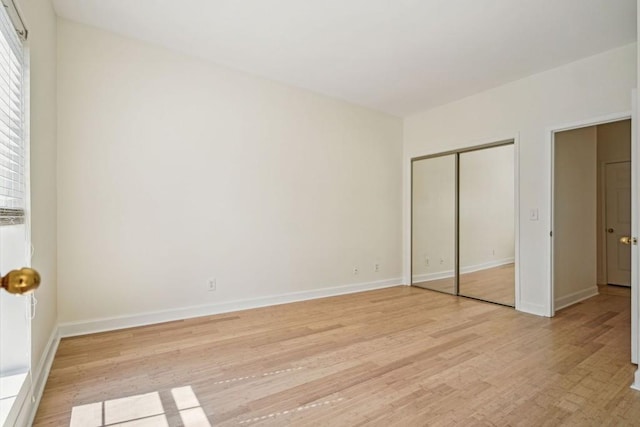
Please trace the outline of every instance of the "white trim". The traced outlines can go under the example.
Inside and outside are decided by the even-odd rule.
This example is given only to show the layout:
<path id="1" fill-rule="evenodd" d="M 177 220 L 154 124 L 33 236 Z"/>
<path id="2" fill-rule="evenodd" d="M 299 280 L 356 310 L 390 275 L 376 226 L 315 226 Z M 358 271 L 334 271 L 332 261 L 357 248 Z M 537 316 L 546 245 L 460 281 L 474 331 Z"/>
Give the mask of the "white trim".
<path id="1" fill-rule="evenodd" d="M 624 112 L 614 113 L 589 119 L 582 120 L 560 125 L 553 126 L 546 129 L 546 133 L 549 161 L 550 191 L 549 196 L 550 200 L 549 207 L 549 217 L 550 231 L 554 230 L 554 162 L 555 140 L 555 133 L 570 130 L 593 126 L 630 119 L 634 122 L 632 110 Z M 554 284 L 553 273 L 554 239 L 550 236 L 549 243 L 549 261 L 547 273 L 549 280 L 545 311 L 547 316 L 552 318 L 555 314 Z M 632 175 L 634 170 L 636 162 L 632 162 Z M 635 147 L 632 136 L 632 154 Z"/>
<path id="2" fill-rule="evenodd" d="M 598 254 L 598 268 L 600 269 L 601 275 L 597 275 L 597 285 L 608 285 L 608 258 L 607 253 L 606 208 L 607 207 L 606 200 L 606 167 L 609 162 L 601 162 L 598 166 L 600 177 L 600 181 L 598 184 L 601 189 L 600 199 L 597 201 L 600 206 L 599 213 L 601 221 L 597 225 L 599 231 L 598 235 L 602 244 L 602 253 Z"/>
<path id="3" fill-rule="evenodd" d="M 565 124 L 549 127 L 547 130 L 551 132 L 560 132 L 605 124 L 615 122 L 626 120 L 632 118 L 632 111 L 622 111 L 624 112 L 619 112 L 573 122 Z"/>
<path id="4" fill-rule="evenodd" d="M 520 134 L 518 131 L 513 138 L 514 140 L 514 222 L 514 252 L 515 258 L 514 262 L 515 272 L 515 310 L 522 311 L 526 311 L 523 307 L 523 302 L 521 299 L 521 279 L 520 256 L 521 252 L 520 247 L 520 228 L 521 224 L 520 217 L 521 212 L 520 205 Z"/>
<path id="5" fill-rule="evenodd" d="M 632 211 L 631 236 L 638 237 L 639 227 L 638 219 L 640 216 L 640 211 L 638 203 L 638 192 L 640 188 L 639 182 L 638 171 L 640 167 L 640 162 L 638 150 L 638 112 L 637 89 L 633 89 L 631 94 L 632 102 L 631 129 L 631 189 L 632 187 L 631 207 Z M 639 310 L 640 301 L 639 276 L 638 276 L 640 264 L 638 246 L 632 244 L 631 249 L 631 352 L 631 357 L 632 363 L 638 363 L 638 354 L 640 351 L 640 344 L 638 339 L 640 315 Z M 637 380 L 635 384 L 640 384 Z"/>
<path id="6" fill-rule="evenodd" d="M 59 345 L 60 337 L 57 327 L 54 327 L 36 369 L 32 376 L 28 376 L 16 399 L 14 406 L 10 412 L 5 425 L 25 426 L 32 425 L 52 366 L 53 361 Z M 31 383 L 32 379 L 34 383 Z"/>
<path id="7" fill-rule="evenodd" d="M 37 410 L 45 388 L 60 341 L 59 331 L 58 327 L 54 327 L 44 352 L 41 358 L 34 376 L 35 381 L 35 385 L 33 389 L 33 397 L 35 398 L 35 402 L 33 403 L 28 425 L 32 425 L 36 415 Z"/>
<path id="8" fill-rule="evenodd" d="M 556 311 L 567 307 L 592 297 L 599 294 L 598 287 L 594 286 L 587 289 L 584 289 L 559 298 L 555 300 L 554 305 Z"/>
<path id="9" fill-rule="evenodd" d="M 502 259 L 460 268 L 460 274 L 466 274 L 489 269 L 513 263 L 515 262 L 515 257 Z M 445 270 L 445 271 L 421 274 L 413 276 L 413 283 L 437 280 L 441 279 L 454 277 L 454 270 Z"/>
<path id="10" fill-rule="evenodd" d="M 632 383 L 631 388 L 635 390 L 640 391 L 640 369 L 637 369 L 635 373 L 635 380 L 633 384 Z"/>
<path id="11" fill-rule="evenodd" d="M 518 310 L 522 312 L 539 316 L 548 317 L 547 309 L 546 305 L 527 302 L 521 302 Z"/>
<path id="12" fill-rule="evenodd" d="M 328 297 L 373 290 L 396 286 L 400 286 L 402 282 L 401 277 L 392 279 L 363 283 L 306 291 L 288 293 L 279 295 L 232 301 L 214 304 L 187 307 L 146 313 L 89 320 L 85 321 L 61 323 L 58 329 L 61 337 L 67 337 L 148 325 L 172 321 L 263 307 Z"/>
<path id="13" fill-rule="evenodd" d="M 601 216 L 602 222 L 597 225 L 600 230 L 603 247 L 603 263 L 604 279 L 602 282 L 598 279 L 598 284 L 607 285 L 610 283 L 608 278 L 609 274 L 608 269 L 608 234 L 606 230 L 608 225 L 606 210 L 607 212 L 607 193 L 608 195 L 607 186 L 607 167 L 611 165 L 616 165 L 626 163 L 628 163 L 631 171 L 632 167 L 632 164 L 631 160 L 622 160 L 618 161 L 601 162 L 602 169 L 601 171 L 602 185 Z M 621 286 L 627 286 L 626 284 L 620 283 L 612 283 Z M 630 236 L 636 236 L 631 231 L 630 229 Z M 632 221 L 633 224 L 636 221 Z M 629 282 L 629 287 L 631 286 Z"/>
<path id="14" fill-rule="evenodd" d="M 413 186 L 413 165 L 412 156 L 406 156 L 404 160 L 403 171 L 403 220 L 402 224 L 403 252 L 402 250 L 403 258 L 403 280 L 406 285 L 411 286 L 412 282 L 412 270 L 413 242 L 412 229 L 413 215 L 412 208 Z M 405 145 L 403 141 L 403 155 L 405 155 Z"/>

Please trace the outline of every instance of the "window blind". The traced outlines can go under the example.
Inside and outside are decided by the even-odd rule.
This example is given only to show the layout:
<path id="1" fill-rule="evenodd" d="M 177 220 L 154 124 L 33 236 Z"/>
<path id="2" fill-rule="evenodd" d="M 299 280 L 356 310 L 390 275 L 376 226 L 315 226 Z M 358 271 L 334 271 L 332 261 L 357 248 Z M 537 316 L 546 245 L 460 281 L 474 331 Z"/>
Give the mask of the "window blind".
<path id="1" fill-rule="evenodd" d="M 0 225 L 20 224 L 24 222 L 26 199 L 26 164 L 25 123 L 24 56 L 22 42 L 8 14 L 6 6 L 0 9 Z"/>

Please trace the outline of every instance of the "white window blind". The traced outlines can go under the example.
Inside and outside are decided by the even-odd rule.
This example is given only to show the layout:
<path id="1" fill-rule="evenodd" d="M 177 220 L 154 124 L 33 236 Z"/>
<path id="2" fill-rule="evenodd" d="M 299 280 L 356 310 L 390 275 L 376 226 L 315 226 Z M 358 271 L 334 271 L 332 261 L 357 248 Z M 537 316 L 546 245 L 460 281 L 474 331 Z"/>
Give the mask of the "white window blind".
<path id="1" fill-rule="evenodd" d="M 26 175 L 25 162 L 26 154 L 25 135 L 24 56 L 22 42 L 7 12 L 7 7 L 1 7 L 0 14 L 0 226 L 23 223 L 26 199 Z"/>

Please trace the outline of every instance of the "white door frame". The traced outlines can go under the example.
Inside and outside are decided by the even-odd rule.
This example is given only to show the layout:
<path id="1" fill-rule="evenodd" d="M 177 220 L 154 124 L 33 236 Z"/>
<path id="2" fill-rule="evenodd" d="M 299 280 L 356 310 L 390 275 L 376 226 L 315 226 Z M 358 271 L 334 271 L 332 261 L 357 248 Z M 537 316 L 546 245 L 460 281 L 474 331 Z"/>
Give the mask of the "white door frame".
<path id="1" fill-rule="evenodd" d="M 631 140 L 631 153 L 632 165 L 631 169 L 632 185 L 632 236 L 638 236 L 639 225 L 637 220 L 640 215 L 639 209 L 638 191 L 640 190 L 638 168 L 640 166 L 638 144 L 638 108 L 637 89 L 632 89 L 632 96 Z M 640 352 L 639 328 L 640 324 L 640 288 L 638 272 L 638 268 L 640 264 L 638 247 L 635 244 L 632 248 L 631 298 L 631 318 L 632 316 L 631 324 L 632 362 L 638 364 L 638 359 Z M 640 367 L 636 370 L 634 381 L 630 388 L 640 391 Z"/>
<path id="2" fill-rule="evenodd" d="M 554 254 L 553 232 L 554 228 L 554 168 L 555 134 L 559 132 L 593 126 L 630 119 L 632 132 L 631 139 L 631 169 L 632 191 L 632 226 L 631 235 L 637 238 L 638 234 L 638 171 L 639 160 L 636 134 L 635 103 L 635 89 L 634 92 L 634 111 L 629 111 L 602 116 L 557 126 L 547 129 L 548 146 L 550 150 L 550 210 L 549 214 L 550 222 L 550 236 L 549 244 L 550 262 L 548 298 L 549 317 L 555 316 L 554 291 L 554 268 L 553 264 Z M 638 245 L 632 245 L 631 263 L 632 267 L 631 284 L 632 311 L 631 316 L 631 357 L 633 363 L 637 363 L 638 351 L 638 307 L 639 303 L 638 280 Z M 636 379 L 640 379 L 640 369 L 636 375 Z"/>
<path id="3" fill-rule="evenodd" d="M 603 269 L 605 285 L 609 283 L 608 264 L 609 257 L 608 256 L 608 234 L 606 230 L 608 226 L 607 219 L 607 210 L 608 204 L 606 199 L 607 195 L 607 188 L 606 190 L 607 180 L 606 176 L 607 172 L 607 166 L 616 164 L 629 163 L 631 168 L 631 160 L 624 160 L 620 161 L 608 161 L 600 164 L 601 182 L 602 193 L 599 202 L 601 206 L 600 213 L 603 220 L 603 224 L 598 224 L 600 237 L 603 245 L 604 244 L 602 258 L 604 259 L 597 261 L 603 261 L 601 266 L 599 267 Z M 632 235 L 631 231 L 628 235 Z"/>

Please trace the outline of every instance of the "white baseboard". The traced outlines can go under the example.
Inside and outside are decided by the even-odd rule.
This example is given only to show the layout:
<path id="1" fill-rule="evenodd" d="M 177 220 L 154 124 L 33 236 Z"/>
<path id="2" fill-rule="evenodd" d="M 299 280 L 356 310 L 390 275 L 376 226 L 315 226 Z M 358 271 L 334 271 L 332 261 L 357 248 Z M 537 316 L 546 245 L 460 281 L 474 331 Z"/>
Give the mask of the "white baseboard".
<path id="1" fill-rule="evenodd" d="M 44 351 L 36 368 L 32 370 L 32 376 L 27 376 L 25 383 L 16 399 L 14 406 L 11 411 L 5 425 L 22 426 L 31 426 L 35 418 L 36 414 L 51 368 L 60 340 L 60 336 L 58 332 L 58 328 L 54 327 L 48 341 Z"/>
<path id="2" fill-rule="evenodd" d="M 635 378 L 634 382 L 631 386 L 631 388 L 635 390 L 640 391 L 640 368 L 639 366 L 635 373 Z"/>
<path id="3" fill-rule="evenodd" d="M 549 317 L 548 309 L 545 305 L 532 303 L 524 301 L 525 302 L 516 302 L 516 310 L 526 313 L 544 317 Z"/>
<path id="4" fill-rule="evenodd" d="M 498 260 L 494 260 L 483 263 L 460 268 L 460 274 L 466 274 L 510 264 L 515 262 L 515 258 L 511 257 Z M 413 283 L 424 282 L 454 277 L 454 270 L 445 270 L 445 271 L 430 273 L 419 274 L 413 276 Z"/>
<path id="5" fill-rule="evenodd" d="M 564 297 L 556 298 L 554 305 L 555 311 L 562 309 L 597 295 L 599 294 L 597 285 L 589 288 L 578 291 L 565 296 Z"/>
<path id="6" fill-rule="evenodd" d="M 334 296 L 398 286 L 402 284 L 402 278 L 385 280 L 312 290 L 288 293 L 279 295 L 205 305 L 188 307 L 124 316 L 105 318 L 76 322 L 60 323 L 58 330 L 61 337 L 68 337 L 128 328 L 211 315 L 282 304 Z"/>

